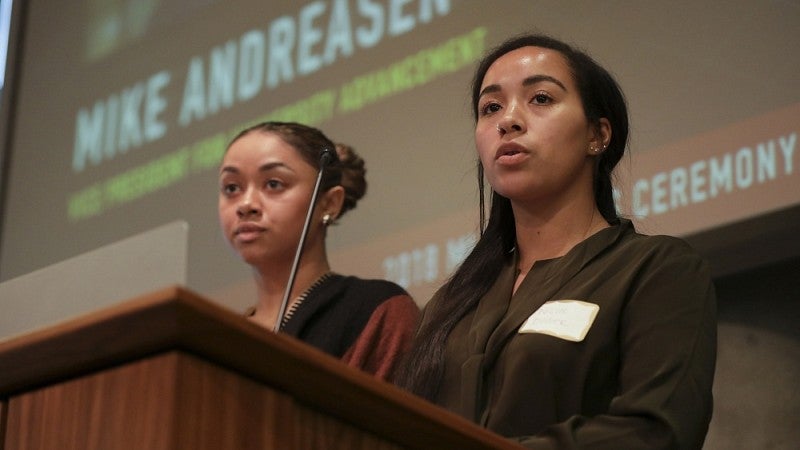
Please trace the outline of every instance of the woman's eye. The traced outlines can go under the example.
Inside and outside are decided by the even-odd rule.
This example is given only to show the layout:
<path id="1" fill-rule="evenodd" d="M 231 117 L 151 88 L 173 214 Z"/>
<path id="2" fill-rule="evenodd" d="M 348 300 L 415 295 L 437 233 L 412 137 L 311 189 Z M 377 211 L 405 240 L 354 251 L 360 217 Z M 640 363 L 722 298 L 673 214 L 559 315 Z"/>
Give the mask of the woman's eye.
<path id="1" fill-rule="evenodd" d="M 488 103 L 481 108 L 481 114 L 484 115 L 490 114 L 499 111 L 501 107 L 498 103 L 490 102 L 492 103 Z"/>
<path id="2" fill-rule="evenodd" d="M 544 93 L 538 93 L 534 95 L 532 99 L 532 103 L 539 104 L 547 104 L 551 103 L 552 99 L 550 96 Z"/>
<path id="3" fill-rule="evenodd" d="M 238 191 L 238 185 L 230 183 L 226 183 L 228 184 L 223 184 L 222 188 L 222 192 L 227 195 L 230 195 Z"/>
<path id="4" fill-rule="evenodd" d="M 265 187 L 272 190 L 280 189 L 283 187 L 283 183 L 278 180 L 272 179 L 265 181 Z"/>

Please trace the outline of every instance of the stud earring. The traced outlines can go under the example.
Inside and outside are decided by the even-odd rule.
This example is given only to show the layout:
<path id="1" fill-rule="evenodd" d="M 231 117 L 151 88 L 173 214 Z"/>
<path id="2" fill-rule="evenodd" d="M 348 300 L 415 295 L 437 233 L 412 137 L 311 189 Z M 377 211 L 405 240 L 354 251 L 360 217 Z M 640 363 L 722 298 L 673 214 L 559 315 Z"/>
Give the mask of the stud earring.
<path id="1" fill-rule="evenodd" d="M 327 226 L 331 224 L 332 220 L 332 218 L 330 214 L 325 214 L 322 218 L 322 224 L 325 226 Z"/>

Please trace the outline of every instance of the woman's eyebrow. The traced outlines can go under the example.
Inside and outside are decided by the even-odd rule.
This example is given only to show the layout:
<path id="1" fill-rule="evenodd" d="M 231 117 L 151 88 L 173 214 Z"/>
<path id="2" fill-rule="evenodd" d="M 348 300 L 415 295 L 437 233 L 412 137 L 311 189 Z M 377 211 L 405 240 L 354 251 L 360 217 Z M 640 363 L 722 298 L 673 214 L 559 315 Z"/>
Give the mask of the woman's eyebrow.
<path id="1" fill-rule="evenodd" d="M 557 79 L 551 76 L 547 75 L 534 75 L 526 78 L 523 82 L 523 86 L 528 86 L 542 82 L 546 81 L 551 82 L 559 86 L 562 90 L 567 91 L 567 89 L 565 85 Z"/>
<path id="2" fill-rule="evenodd" d="M 562 82 L 555 78 L 551 76 L 547 75 L 532 75 L 532 76 L 525 78 L 522 83 L 523 86 L 528 86 L 536 84 L 542 82 L 551 82 L 555 84 L 565 91 L 568 91 L 566 87 Z M 483 88 L 479 94 L 479 98 L 486 94 L 497 92 L 501 91 L 501 86 L 498 84 L 492 84 Z"/>
<path id="3" fill-rule="evenodd" d="M 285 168 L 291 170 L 289 166 L 282 162 L 269 162 L 262 165 L 258 168 L 259 172 L 265 172 L 277 168 Z M 242 172 L 236 167 L 232 166 L 224 166 L 220 169 L 220 173 L 227 173 L 238 174 Z"/>

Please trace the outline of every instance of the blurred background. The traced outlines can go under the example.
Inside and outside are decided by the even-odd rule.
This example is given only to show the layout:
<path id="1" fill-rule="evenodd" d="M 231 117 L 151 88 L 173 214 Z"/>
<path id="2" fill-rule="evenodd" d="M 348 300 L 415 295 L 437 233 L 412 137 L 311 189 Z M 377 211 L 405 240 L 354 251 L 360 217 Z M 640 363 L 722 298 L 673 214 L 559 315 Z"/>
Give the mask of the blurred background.
<path id="1" fill-rule="evenodd" d="M 715 392 L 716 410 L 705 448 L 793 448 L 800 436 L 795 420 L 800 410 L 800 247 L 800 161 L 797 138 L 800 122 L 800 2 L 795 0 L 685 1 L 545 1 L 409 0 L 227 1 L 213 0 L 0 0 L 0 59 L 3 65 L 0 171 L 0 282 L 11 280 L 177 220 L 188 222 L 186 285 L 219 304 L 240 312 L 254 301 L 250 271 L 225 245 L 216 219 L 217 167 L 229 137 L 243 127 L 264 120 L 293 120 L 321 127 L 332 139 L 353 145 L 367 162 L 368 195 L 329 232 L 329 251 L 335 271 L 367 277 L 384 278 L 403 284 L 422 306 L 472 247 L 479 226 L 469 87 L 475 64 L 488 49 L 508 37 L 528 30 L 548 33 L 585 50 L 615 75 L 628 98 L 632 129 L 629 151 L 617 170 L 618 208 L 645 233 L 678 235 L 686 239 L 710 260 L 719 292 L 720 348 Z M 25 307 L 0 300 L 7 318 L 24 312 Z M 102 273 L 75 283 L 102 283 Z M 70 316 L 69 298 L 55 308 Z"/>

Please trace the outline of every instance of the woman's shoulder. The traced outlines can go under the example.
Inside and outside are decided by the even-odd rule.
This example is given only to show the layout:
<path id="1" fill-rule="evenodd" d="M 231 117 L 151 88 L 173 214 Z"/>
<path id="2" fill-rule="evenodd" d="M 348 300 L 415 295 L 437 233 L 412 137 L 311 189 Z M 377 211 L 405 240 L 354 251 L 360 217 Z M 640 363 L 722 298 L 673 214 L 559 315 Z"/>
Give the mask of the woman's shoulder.
<path id="1" fill-rule="evenodd" d="M 684 239 L 672 235 L 643 233 L 632 228 L 624 231 L 621 236 L 606 254 L 609 258 L 605 261 L 612 263 L 617 268 L 627 267 L 634 271 L 671 270 L 692 270 L 699 274 L 708 274 L 710 270 L 709 263 L 706 258 L 702 255 Z"/>
<path id="2" fill-rule="evenodd" d="M 344 293 L 340 298 L 341 304 L 352 311 L 359 311 L 372 317 L 377 316 L 390 319 L 396 322 L 396 326 L 413 328 L 419 316 L 420 311 L 419 307 L 409 293 L 396 283 L 382 279 L 369 279 L 352 276 L 341 276 L 340 281 Z"/>
<path id="3" fill-rule="evenodd" d="M 411 298 L 407 291 L 399 285 L 391 281 L 383 279 L 362 278 L 354 275 L 337 275 L 335 280 L 347 294 L 363 299 L 372 299 L 376 301 L 383 301 L 395 297 L 406 297 Z"/>
<path id="4" fill-rule="evenodd" d="M 635 229 L 632 225 L 625 233 L 620 243 L 622 247 L 632 250 L 652 253 L 694 256 L 700 257 L 699 253 L 684 239 L 676 236 L 663 234 L 647 234 Z"/>

